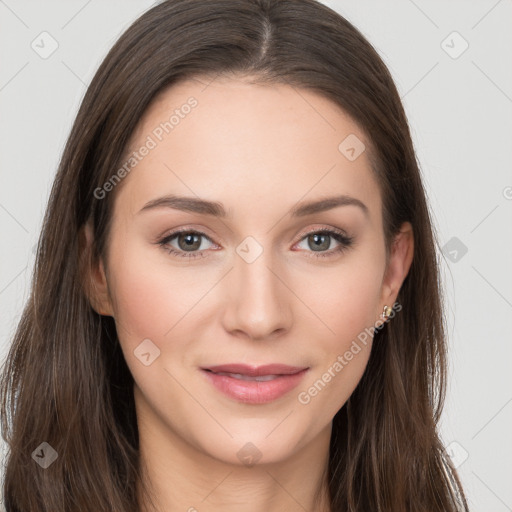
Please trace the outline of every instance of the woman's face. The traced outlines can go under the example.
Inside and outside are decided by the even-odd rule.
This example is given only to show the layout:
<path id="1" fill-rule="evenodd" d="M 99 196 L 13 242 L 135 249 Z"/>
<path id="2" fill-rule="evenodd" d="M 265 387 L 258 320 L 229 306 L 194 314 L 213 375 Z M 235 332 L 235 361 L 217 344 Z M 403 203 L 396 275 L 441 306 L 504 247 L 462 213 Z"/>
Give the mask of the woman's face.
<path id="1" fill-rule="evenodd" d="M 148 109 L 132 138 L 128 153 L 136 151 L 121 183 L 110 187 L 116 195 L 105 276 L 101 265 L 96 289 L 106 284 L 101 310 L 115 319 L 122 350 L 135 381 L 135 394 L 139 426 L 185 442 L 189 448 L 219 460 L 238 464 L 260 458 L 260 463 L 281 461 L 320 437 L 330 436 L 331 420 L 356 388 L 369 358 L 373 331 L 385 303 L 392 307 L 413 255 L 404 242 L 392 253 L 387 275 L 379 188 L 371 173 L 364 134 L 334 103 L 314 93 L 284 85 L 259 86 L 235 79 L 217 79 L 210 83 L 194 79 L 169 88 Z"/>

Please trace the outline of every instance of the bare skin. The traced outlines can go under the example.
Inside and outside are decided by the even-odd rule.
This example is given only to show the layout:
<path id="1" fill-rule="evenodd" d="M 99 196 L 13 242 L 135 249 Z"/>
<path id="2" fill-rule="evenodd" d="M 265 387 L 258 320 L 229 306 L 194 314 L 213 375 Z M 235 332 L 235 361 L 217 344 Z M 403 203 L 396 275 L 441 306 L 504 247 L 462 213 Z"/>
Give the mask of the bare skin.
<path id="1" fill-rule="evenodd" d="M 199 103 L 142 159 L 117 188 L 108 258 L 90 271 L 92 305 L 98 313 L 114 316 L 123 352 L 135 381 L 134 392 L 139 429 L 141 456 L 159 511 L 235 511 L 239 512 L 328 511 L 325 476 L 333 417 L 351 395 L 365 370 L 372 344 L 371 336 L 341 371 L 333 371 L 333 365 L 363 330 L 378 324 L 384 305 L 392 306 L 413 259 L 412 225 L 405 223 L 395 241 L 386 267 L 380 193 L 365 152 L 351 162 L 337 147 L 351 133 L 368 146 L 363 132 L 336 105 L 315 93 L 282 85 L 255 85 L 241 79 L 217 78 L 205 88 L 206 80 L 191 80 L 171 87 L 149 107 L 132 138 L 129 150 L 141 147 L 155 128 L 192 95 Z M 309 368 L 299 386 L 268 404 L 242 403 L 220 392 L 205 378 L 202 366 L 237 362 L 254 365 L 280 363 Z M 141 210 L 149 201 L 170 194 L 221 202 L 228 215 L 224 218 L 166 207 Z M 342 194 L 360 200 L 368 211 L 352 203 L 294 218 L 289 211 L 304 203 Z M 156 243 L 179 227 L 200 232 L 196 249 L 189 251 L 178 235 L 164 247 Z M 147 338 L 161 353 L 147 367 L 133 352 Z M 308 235 L 334 229 L 354 239 L 348 247 L 327 234 L 318 248 Z M 250 263 L 236 251 L 247 237 L 252 237 L 248 254 L 262 253 Z M 315 394 L 307 391 L 330 370 L 331 379 Z M 250 466 L 241 455 L 251 450 L 261 458 Z M 184 256 L 168 253 L 170 247 Z"/>

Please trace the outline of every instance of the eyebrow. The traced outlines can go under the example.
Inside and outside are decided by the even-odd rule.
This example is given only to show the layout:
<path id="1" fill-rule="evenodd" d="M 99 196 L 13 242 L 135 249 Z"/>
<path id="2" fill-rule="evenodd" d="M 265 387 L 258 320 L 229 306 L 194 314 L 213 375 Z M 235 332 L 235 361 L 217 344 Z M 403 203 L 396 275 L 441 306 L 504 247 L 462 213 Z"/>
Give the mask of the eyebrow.
<path id="1" fill-rule="evenodd" d="M 166 195 L 147 202 L 139 212 L 139 214 L 145 211 L 161 208 L 169 208 L 222 218 L 228 217 L 227 211 L 220 202 L 206 200 L 198 198 L 172 195 Z M 367 217 L 369 213 L 368 207 L 363 202 L 356 198 L 346 195 L 339 195 L 323 198 L 318 200 L 300 203 L 290 210 L 290 214 L 294 217 L 301 217 L 330 210 L 342 206 L 355 206 L 360 208 Z"/>

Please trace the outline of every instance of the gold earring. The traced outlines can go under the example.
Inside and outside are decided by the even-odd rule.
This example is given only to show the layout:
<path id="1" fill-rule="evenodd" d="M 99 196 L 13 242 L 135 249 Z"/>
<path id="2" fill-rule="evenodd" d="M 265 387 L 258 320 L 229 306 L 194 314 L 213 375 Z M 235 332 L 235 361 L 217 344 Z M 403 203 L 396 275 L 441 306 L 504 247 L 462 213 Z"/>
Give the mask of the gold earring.
<path id="1" fill-rule="evenodd" d="M 382 315 L 380 316 L 386 321 L 388 321 L 389 317 L 393 311 L 392 308 L 386 305 L 385 304 Z"/>

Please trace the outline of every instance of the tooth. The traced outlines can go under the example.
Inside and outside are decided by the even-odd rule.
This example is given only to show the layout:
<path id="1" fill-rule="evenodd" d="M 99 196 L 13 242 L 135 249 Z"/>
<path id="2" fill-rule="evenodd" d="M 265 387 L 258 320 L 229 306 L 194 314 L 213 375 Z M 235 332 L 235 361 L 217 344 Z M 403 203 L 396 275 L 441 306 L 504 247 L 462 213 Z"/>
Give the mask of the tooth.
<path id="1" fill-rule="evenodd" d="M 274 375 L 269 375 L 265 376 L 259 376 L 254 379 L 257 381 L 267 381 L 275 379 L 278 376 Z"/>
<path id="2" fill-rule="evenodd" d="M 224 372 L 218 372 L 217 375 L 229 376 L 240 380 L 253 381 L 257 381 L 261 382 L 268 381 L 272 380 L 278 377 L 278 375 L 271 375 L 255 376 L 251 376 L 240 374 Z"/>

